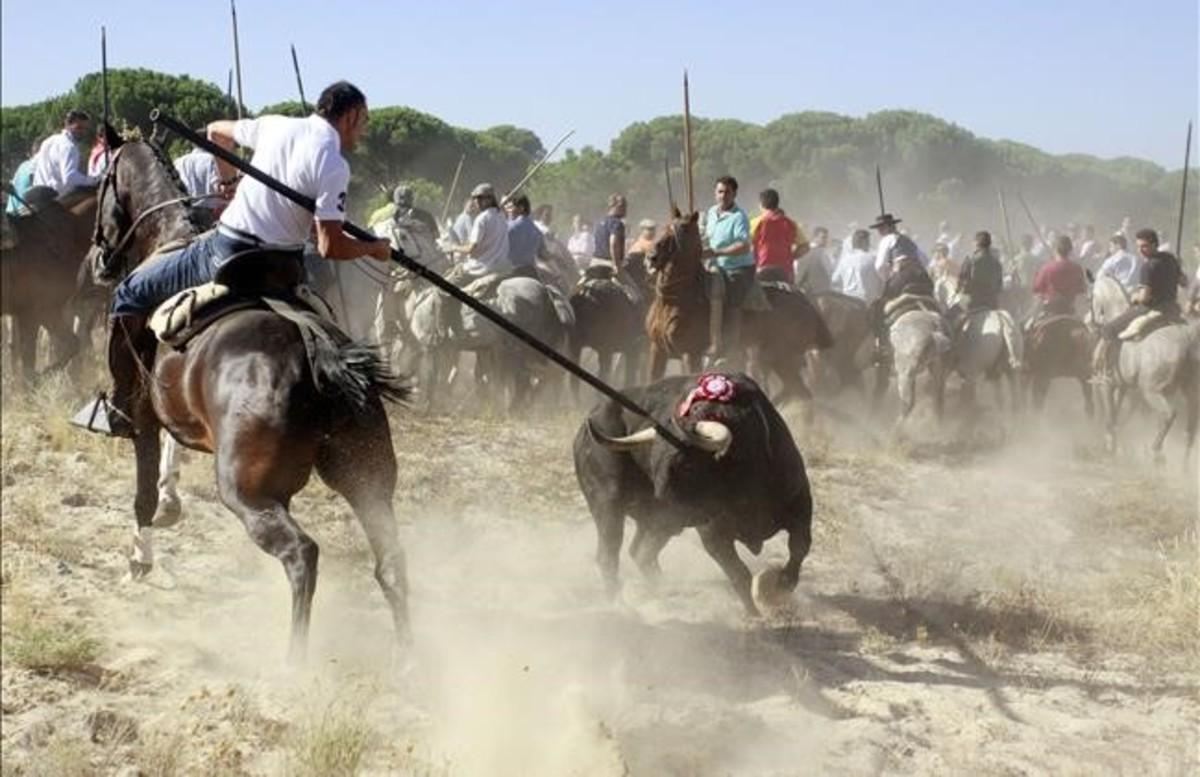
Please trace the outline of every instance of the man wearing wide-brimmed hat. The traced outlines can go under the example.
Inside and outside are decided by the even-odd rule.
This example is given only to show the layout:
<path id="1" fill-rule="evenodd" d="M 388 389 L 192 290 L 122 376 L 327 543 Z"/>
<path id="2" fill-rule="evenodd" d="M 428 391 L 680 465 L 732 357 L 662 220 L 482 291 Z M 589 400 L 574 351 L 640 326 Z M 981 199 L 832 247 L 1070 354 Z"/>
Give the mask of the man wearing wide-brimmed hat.
<path id="1" fill-rule="evenodd" d="M 906 256 L 918 258 L 923 268 L 929 269 L 930 260 L 908 236 L 900 233 L 895 226 L 902 221 L 889 213 L 882 213 L 869 228 L 877 230 L 880 236 L 876 257 L 876 269 L 882 279 L 887 281 L 899 259 Z"/>

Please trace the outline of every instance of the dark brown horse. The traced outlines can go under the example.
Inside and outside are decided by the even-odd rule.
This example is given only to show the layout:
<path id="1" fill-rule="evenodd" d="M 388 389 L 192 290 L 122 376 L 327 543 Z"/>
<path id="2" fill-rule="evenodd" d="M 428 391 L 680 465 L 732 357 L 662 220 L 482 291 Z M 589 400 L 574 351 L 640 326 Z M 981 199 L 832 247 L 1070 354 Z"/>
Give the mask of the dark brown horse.
<path id="1" fill-rule="evenodd" d="M 1086 415 L 1090 420 L 1095 412 L 1091 382 L 1094 338 L 1082 321 L 1072 316 L 1054 316 L 1036 325 L 1028 335 L 1025 344 L 1025 357 L 1028 383 L 1034 410 L 1042 410 L 1051 380 L 1065 378 L 1076 380 L 1081 390 Z"/>
<path id="2" fill-rule="evenodd" d="M 831 332 L 834 341 L 833 346 L 825 350 L 810 351 L 809 361 L 815 383 L 831 373 L 836 377 L 836 391 L 851 386 L 863 390 L 863 373 L 870 363 L 873 340 L 867 304 L 859 298 L 836 292 L 824 292 L 811 295 L 811 299 Z"/>
<path id="3" fill-rule="evenodd" d="M 39 329 L 45 329 L 51 339 L 53 354 L 47 372 L 65 367 L 79 351 L 81 343 L 73 332 L 73 316 L 80 315 L 85 335 L 99 307 L 97 296 L 82 293 L 95 287 L 79 276 L 91 239 L 96 210 L 96 197 L 91 194 L 66 207 L 52 199 L 40 205 L 32 215 L 4 215 L 0 251 L 0 312 L 13 318 L 15 349 L 14 367 L 18 365 L 27 384 L 36 378 L 36 354 Z"/>
<path id="4" fill-rule="evenodd" d="M 590 348 L 598 354 L 598 377 L 612 384 L 614 356 L 621 354 L 624 360 L 624 386 L 632 386 L 638 382 L 638 373 L 645 347 L 642 323 L 645 313 L 644 307 L 635 300 L 633 293 L 612 277 L 588 277 L 570 294 L 570 303 L 575 316 L 575 324 L 568 335 L 568 355 L 578 363 L 583 348 Z M 578 399 L 580 382 L 576 380 L 571 383 L 574 393 Z M 588 275 L 597 276 L 596 272 L 589 270 Z"/>
<path id="5" fill-rule="evenodd" d="M 149 534 L 157 500 L 156 482 L 159 460 L 159 429 L 164 426 L 183 446 L 214 454 L 219 499 L 240 518 L 255 544 L 281 561 L 292 588 L 291 657 L 304 658 L 317 570 L 318 547 L 289 514 L 290 499 L 306 484 L 313 470 L 351 505 L 364 528 L 376 559 L 376 577 L 390 606 L 398 639 L 408 641 L 405 569 L 391 502 L 396 483 L 396 465 L 383 398 L 402 398 L 406 392 L 389 382 L 374 351 L 335 334 L 328 340 L 317 336 L 312 366 L 298 326 L 267 310 L 247 309 L 225 315 L 185 345 L 155 361 L 156 343 L 149 331 L 131 332 L 130 342 L 144 366 L 140 396 L 134 409 L 137 492 L 135 508 L 137 530 L 130 572 L 136 577 L 151 569 Z M 182 185 L 160 149 L 144 142 L 126 143 L 113 158 L 101 195 L 94 260 L 110 270 L 115 266 L 135 267 L 160 247 L 192 238 L 195 230 L 182 197 Z M 107 250 L 122 243 L 133 226 L 124 260 Z M 162 204 L 145 220 L 139 216 Z"/>
<path id="6" fill-rule="evenodd" d="M 703 262 L 697 212 L 685 217 L 676 209 L 648 259 L 656 273 L 655 294 L 646 317 L 646 328 L 650 343 L 650 381 L 657 381 L 664 375 L 669 357 L 682 358 L 688 372 L 699 372 L 702 356 L 709 343 L 709 304 L 706 291 L 707 275 Z M 749 347 L 751 370 L 758 372 L 764 382 L 772 373 L 782 381 L 782 390 L 773 399 L 779 403 L 795 398 L 807 400 L 812 396 L 800 373 L 808 350 L 829 348 L 834 341 L 819 312 L 802 293 L 767 286 L 764 290 L 771 309 L 764 312 L 745 312 L 742 333 L 743 345 Z"/>

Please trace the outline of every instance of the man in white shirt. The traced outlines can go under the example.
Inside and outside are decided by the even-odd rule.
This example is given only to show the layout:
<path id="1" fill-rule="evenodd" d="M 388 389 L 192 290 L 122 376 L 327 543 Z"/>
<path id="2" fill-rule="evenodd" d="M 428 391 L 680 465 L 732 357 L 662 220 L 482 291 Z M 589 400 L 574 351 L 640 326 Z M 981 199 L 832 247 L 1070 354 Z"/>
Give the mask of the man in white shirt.
<path id="1" fill-rule="evenodd" d="M 1128 251 L 1125 237 L 1118 232 L 1111 237 L 1109 246 L 1110 252 L 1099 270 L 1099 275 L 1107 275 L 1118 281 L 1127 291 L 1132 293 L 1139 283 L 1139 276 L 1140 262 L 1138 257 Z"/>
<path id="2" fill-rule="evenodd" d="M 579 214 L 575 214 L 572 219 L 573 230 L 568 240 L 567 249 L 581 269 L 586 269 L 590 262 L 594 252 L 594 239 L 588 222 Z"/>
<path id="3" fill-rule="evenodd" d="M 961 233 L 950 234 L 951 224 L 947 221 L 943 221 L 939 223 L 938 231 L 938 235 L 934 242 L 943 244 L 947 247 L 949 256 L 954 257 L 957 246 L 961 239 Z"/>
<path id="4" fill-rule="evenodd" d="M 461 266 L 463 273 L 474 278 L 491 273 L 509 272 L 512 268 L 509 259 L 508 227 L 506 218 L 499 208 L 494 188 L 488 183 L 481 183 L 472 190 L 471 197 L 478 210 L 471 227 L 468 239 L 464 244 L 453 246 L 452 250 L 466 257 Z"/>
<path id="5" fill-rule="evenodd" d="M 343 232 L 346 191 L 351 172 L 342 152 L 353 150 L 366 128 L 368 112 L 364 94 L 344 80 L 323 90 L 314 114 L 305 118 L 271 116 L 235 121 L 222 120 L 208 124 L 207 137 L 228 150 L 238 145 L 254 149 L 251 165 L 316 201 L 314 214 L 252 178 L 244 179 L 215 229 L 184 248 L 130 274 L 116 287 L 110 318 L 108 360 L 114 383 L 107 423 L 114 436 L 133 437 L 136 433 L 130 418 L 132 398 L 137 385 L 138 359 L 131 344 L 138 343 L 141 350 L 155 346 L 145 327 L 148 318 L 159 304 L 178 292 L 209 282 L 230 257 L 248 252 L 268 252 L 244 258 L 245 267 L 279 268 L 303 278 L 302 247 L 315 225 L 318 254 L 329 260 L 353 260 L 367 255 L 383 262 L 390 259 L 389 240 L 360 241 Z M 228 178 L 233 168 L 217 159 L 221 173 Z M 246 273 L 245 283 L 252 284 L 259 281 Z"/>
<path id="6" fill-rule="evenodd" d="M 72 110 L 67 113 L 63 131 L 49 137 L 42 144 L 36 156 L 33 179 L 33 186 L 45 186 L 54 189 L 60 198 L 81 189 L 89 189 L 97 185 L 97 181 L 84 172 L 78 145 L 87 135 L 90 118 L 87 113 L 79 110 Z"/>
<path id="7" fill-rule="evenodd" d="M 220 203 L 219 193 L 222 179 L 216 158 L 211 154 L 199 148 L 196 148 L 175 160 L 174 165 L 182 180 L 187 193 L 192 196 L 212 195 L 203 200 L 196 201 L 194 205 L 215 209 Z"/>
<path id="8" fill-rule="evenodd" d="M 898 232 L 896 226 L 902 221 L 889 213 L 883 213 L 870 227 L 878 231 L 880 238 L 876 254 L 875 270 L 885 284 L 894 266 L 902 256 L 916 257 L 928 272 L 930 260 L 918 246 L 909 237 Z"/>
<path id="9" fill-rule="evenodd" d="M 870 235 L 866 230 L 858 229 L 851 235 L 851 249 L 840 256 L 832 277 L 832 283 L 834 290 L 860 299 L 869 305 L 882 294 L 883 282 L 875 268 L 876 257 L 869 252 Z"/>
<path id="10" fill-rule="evenodd" d="M 1077 253 L 1077 262 L 1087 270 L 1092 271 L 1096 270 L 1102 259 L 1100 246 L 1095 239 L 1095 229 L 1093 225 L 1086 225 L 1082 231 L 1082 236 Z"/>

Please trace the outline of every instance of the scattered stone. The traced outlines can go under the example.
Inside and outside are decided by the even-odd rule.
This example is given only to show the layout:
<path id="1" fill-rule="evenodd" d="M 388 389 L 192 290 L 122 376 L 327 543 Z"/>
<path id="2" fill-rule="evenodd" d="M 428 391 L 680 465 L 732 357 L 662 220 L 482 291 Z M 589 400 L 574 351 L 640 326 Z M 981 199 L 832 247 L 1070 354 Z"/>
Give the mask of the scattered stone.
<path id="1" fill-rule="evenodd" d="M 97 743 L 109 743 L 120 744 L 138 740 L 138 729 L 137 722 L 130 717 L 109 709 L 100 709 L 89 714 L 85 720 L 85 728 L 92 742 Z"/>

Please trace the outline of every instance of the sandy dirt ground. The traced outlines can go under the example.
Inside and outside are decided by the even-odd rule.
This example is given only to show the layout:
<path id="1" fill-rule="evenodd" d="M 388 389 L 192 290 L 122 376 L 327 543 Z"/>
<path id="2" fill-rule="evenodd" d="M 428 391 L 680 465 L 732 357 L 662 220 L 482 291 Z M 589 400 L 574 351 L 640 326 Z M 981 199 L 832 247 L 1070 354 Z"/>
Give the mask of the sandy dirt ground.
<path id="1" fill-rule="evenodd" d="M 3 400 L 3 582 L 2 745 L 4 774 L 774 775 L 1187 775 L 1200 773 L 1200 578 L 1197 566 L 1197 473 L 1179 465 L 1180 439 L 1172 437 L 1168 466 L 1155 469 L 1138 448 L 1108 460 L 1067 389 L 1049 414 L 897 439 L 853 402 L 817 404 L 811 421 L 792 424 L 815 488 L 814 544 L 792 602 L 760 619 L 748 619 L 692 531 L 675 538 L 662 554 L 663 580 L 652 589 L 622 555 L 623 590 L 616 603 L 604 599 L 594 560 L 595 532 L 574 478 L 569 445 L 583 413 L 563 411 L 521 420 L 392 412 L 401 476 L 395 502 L 408 555 L 415 646 L 406 658 L 391 650 L 390 623 L 361 531 L 345 504 L 315 479 L 295 500 L 292 511 L 322 546 L 309 665 L 299 670 L 285 665 L 289 592 L 279 564 L 256 549 L 216 498 L 209 456 L 192 455 L 183 471 L 184 521 L 155 533 L 158 566 L 142 583 L 125 580 L 132 521 L 132 464 L 129 444 L 85 435 L 63 421 L 78 395 L 51 380 L 32 399 L 7 385 Z M 747 562 L 756 571 L 786 556 L 780 536 Z"/>

